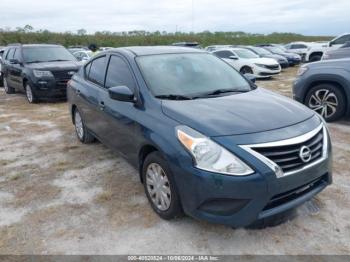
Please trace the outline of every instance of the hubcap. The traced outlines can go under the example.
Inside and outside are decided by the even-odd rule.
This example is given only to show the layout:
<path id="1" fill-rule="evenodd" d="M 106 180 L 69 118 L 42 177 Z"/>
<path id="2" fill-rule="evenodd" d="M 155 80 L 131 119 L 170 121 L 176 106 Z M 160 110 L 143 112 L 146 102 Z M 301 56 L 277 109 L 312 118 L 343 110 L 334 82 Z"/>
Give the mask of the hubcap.
<path id="1" fill-rule="evenodd" d="M 332 92 L 327 89 L 320 89 L 315 92 L 310 98 L 308 105 L 311 109 L 318 113 L 323 117 L 327 119 L 331 117 L 336 113 L 338 105 L 338 100 L 336 95 Z"/>
<path id="2" fill-rule="evenodd" d="M 156 163 L 153 163 L 148 166 L 146 173 L 146 182 L 147 190 L 151 198 L 153 203 L 159 210 L 164 211 L 169 209 L 171 201 L 171 193 L 170 184 L 166 174 L 160 165 Z"/>
<path id="3" fill-rule="evenodd" d="M 80 115 L 78 111 L 76 111 L 75 114 L 75 126 L 77 134 L 80 139 L 83 139 L 84 133 L 82 120 Z"/>
<path id="4" fill-rule="evenodd" d="M 26 95 L 29 102 L 32 102 L 33 100 L 33 96 L 31 88 L 28 84 L 26 87 Z"/>

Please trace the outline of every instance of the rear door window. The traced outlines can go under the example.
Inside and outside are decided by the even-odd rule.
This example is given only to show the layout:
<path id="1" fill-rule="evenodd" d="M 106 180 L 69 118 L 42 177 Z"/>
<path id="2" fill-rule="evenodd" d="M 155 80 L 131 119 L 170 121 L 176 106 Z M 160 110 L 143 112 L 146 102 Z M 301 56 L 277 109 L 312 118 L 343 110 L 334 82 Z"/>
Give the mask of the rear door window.
<path id="1" fill-rule="evenodd" d="M 87 77 L 89 81 L 90 81 L 101 86 L 104 86 L 104 82 L 106 69 L 106 56 L 104 56 L 93 60 L 86 68 L 87 70 L 89 66 L 90 68 Z"/>

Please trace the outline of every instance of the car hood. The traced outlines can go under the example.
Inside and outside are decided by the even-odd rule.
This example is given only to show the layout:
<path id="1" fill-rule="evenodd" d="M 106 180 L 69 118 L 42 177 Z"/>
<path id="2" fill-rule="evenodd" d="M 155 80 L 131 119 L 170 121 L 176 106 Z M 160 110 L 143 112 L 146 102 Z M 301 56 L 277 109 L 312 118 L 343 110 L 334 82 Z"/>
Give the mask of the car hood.
<path id="1" fill-rule="evenodd" d="M 269 54 L 265 54 L 267 55 L 262 56 L 266 58 L 271 58 L 279 61 L 280 60 L 286 61 L 287 63 L 287 59 L 284 57 L 280 55 L 274 54 L 269 55 L 271 54 Z"/>
<path id="2" fill-rule="evenodd" d="M 250 92 L 232 95 L 213 98 L 190 100 L 175 101 L 171 100 L 162 100 L 162 109 L 164 114 L 180 123 L 182 125 L 186 125 L 202 133 L 207 136 L 221 136 L 254 133 L 278 129 L 299 123 L 313 116 L 314 112 L 310 110 L 301 104 L 282 96 L 261 88 L 258 88 Z"/>
<path id="3" fill-rule="evenodd" d="M 254 58 L 252 59 L 248 59 L 249 62 L 256 64 L 272 65 L 276 65 L 279 63 L 275 60 L 270 58 Z"/>
<path id="4" fill-rule="evenodd" d="M 48 70 L 52 71 L 59 70 L 76 70 L 80 68 L 82 64 L 83 63 L 81 63 L 77 61 L 58 61 L 54 62 L 48 62 L 34 63 L 26 64 L 27 69 L 28 68 L 42 70 Z"/>

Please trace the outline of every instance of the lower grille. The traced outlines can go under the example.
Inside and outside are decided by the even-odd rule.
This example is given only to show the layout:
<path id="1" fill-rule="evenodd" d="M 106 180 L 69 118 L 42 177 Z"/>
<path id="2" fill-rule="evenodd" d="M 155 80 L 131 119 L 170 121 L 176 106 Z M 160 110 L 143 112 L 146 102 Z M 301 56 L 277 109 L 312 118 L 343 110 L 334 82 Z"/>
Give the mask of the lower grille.
<path id="1" fill-rule="evenodd" d="M 311 182 L 294 189 L 277 195 L 273 196 L 266 206 L 265 206 L 263 210 L 268 210 L 282 205 L 300 197 L 301 197 L 309 192 L 325 183 L 327 183 L 327 174 Z"/>
<path id="2" fill-rule="evenodd" d="M 323 146 L 324 142 L 323 127 L 316 135 L 301 143 L 272 147 L 252 147 L 252 149 L 272 161 L 280 167 L 284 173 L 292 172 L 312 163 L 318 160 L 323 157 Z"/>

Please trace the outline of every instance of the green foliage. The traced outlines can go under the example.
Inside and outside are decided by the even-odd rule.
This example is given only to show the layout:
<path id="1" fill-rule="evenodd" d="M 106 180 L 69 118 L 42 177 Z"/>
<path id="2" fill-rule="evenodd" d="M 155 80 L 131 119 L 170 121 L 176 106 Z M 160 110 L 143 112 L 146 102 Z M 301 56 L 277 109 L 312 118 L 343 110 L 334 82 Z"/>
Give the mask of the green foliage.
<path id="1" fill-rule="evenodd" d="M 287 33 L 274 33 L 266 35 L 262 34 L 253 34 L 241 32 L 212 32 L 206 31 L 198 33 L 186 33 L 178 32 L 174 33 L 160 32 L 133 31 L 125 32 L 113 32 L 107 31 L 97 32 L 93 35 L 86 34 L 86 29 L 79 29 L 75 35 L 71 32 L 59 33 L 50 32 L 46 30 L 33 31 L 33 27 L 27 25 L 22 28 L 18 28 L 14 31 L 4 30 L 0 29 L 0 45 L 6 45 L 12 43 L 52 43 L 61 44 L 65 46 L 76 45 L 87 45 L 91 43 L 95 43 L 99 46 L 108 46 L 115 47 L 141 45 L 168 45 L 175 42 L 190 41 L 194 41 L 198 42 L 203 46 L 219 44 L 240 44 L 249 45 L 265 43 L 288 43 L 294 41 L 328 41 L 333 37 L 317 36 L 304 36 L 299 34 Z"/>

